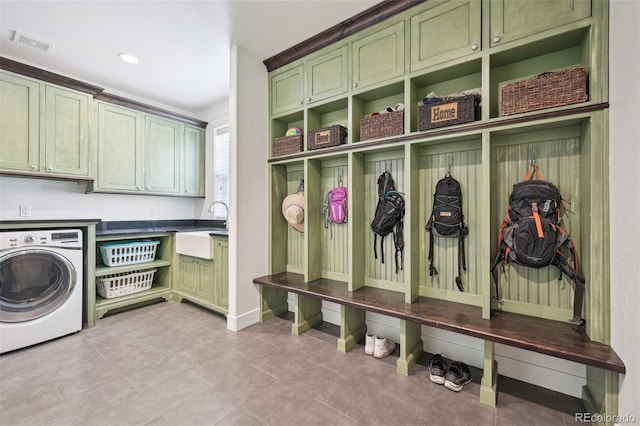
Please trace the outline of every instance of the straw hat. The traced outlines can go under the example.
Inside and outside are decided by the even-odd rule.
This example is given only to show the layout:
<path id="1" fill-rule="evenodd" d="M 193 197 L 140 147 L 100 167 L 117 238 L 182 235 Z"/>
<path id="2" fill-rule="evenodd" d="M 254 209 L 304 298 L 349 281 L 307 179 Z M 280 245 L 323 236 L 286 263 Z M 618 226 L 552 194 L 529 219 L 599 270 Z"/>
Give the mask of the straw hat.
<path id="1" fill-rule="evenodd" d="M 282 206 L 282 213 L 287 222 L 295 229 L 300 232 L 304 232 L 304 195 L 303 191 L 288 195 L 284 200 Z"/>

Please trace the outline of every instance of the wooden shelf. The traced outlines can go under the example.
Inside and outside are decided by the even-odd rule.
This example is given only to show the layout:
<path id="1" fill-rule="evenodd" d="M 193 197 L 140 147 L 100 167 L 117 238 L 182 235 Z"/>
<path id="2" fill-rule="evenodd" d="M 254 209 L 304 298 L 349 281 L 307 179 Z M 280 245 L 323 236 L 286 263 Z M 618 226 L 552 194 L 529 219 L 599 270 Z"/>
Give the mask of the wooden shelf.
<path id="1" fill-rule="evenodd" d="M 255 278 L 253 282 L 260 285 L 291 292 L 364 310 L 394 317 L 486 340 L 580 363 L 624 374 L 626 370 L 623 362 L 610 346 L 591 341 L 586 334 L 573 331 L 570 324 L 529 316 L 505 312 L 495 312 L 490 320 L 482 319 L 481 307 L 424 297 L 419 297 L 411 304 L 405 303 L 403 294 L 393 291 L 364 287 L 352 292 L 348 291 L 346 283 L 327 279 L 321 279 L 306 283 L 302 274 L 288 273 L 282 273 Z"/>

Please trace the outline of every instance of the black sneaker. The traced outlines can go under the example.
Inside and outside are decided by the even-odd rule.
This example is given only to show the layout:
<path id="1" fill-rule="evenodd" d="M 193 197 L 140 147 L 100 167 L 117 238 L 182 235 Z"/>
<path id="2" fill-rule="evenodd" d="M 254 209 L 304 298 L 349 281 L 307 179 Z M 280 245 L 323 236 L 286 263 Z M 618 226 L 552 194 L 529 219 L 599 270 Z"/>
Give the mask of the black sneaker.
<path id="1" fill-rule="evenodd" d="M 445 384 L 445 373 L 447 369 L 447 365 L 444 359 L 440 354 L 436 354 L 429 359 L 428 367 L 430 372 L 429 377 L 432 382 L 439 384 Z"/>
<path id="2" fill-rule="evenodd" d="M 461 391 L 464 385 L 472 381 L 471 373 L 469 368 L 464 362 L 457 361 L 450 364 L 445 374 L 445 380 L 444 385 L 449 389 L 457 392 Z"/>

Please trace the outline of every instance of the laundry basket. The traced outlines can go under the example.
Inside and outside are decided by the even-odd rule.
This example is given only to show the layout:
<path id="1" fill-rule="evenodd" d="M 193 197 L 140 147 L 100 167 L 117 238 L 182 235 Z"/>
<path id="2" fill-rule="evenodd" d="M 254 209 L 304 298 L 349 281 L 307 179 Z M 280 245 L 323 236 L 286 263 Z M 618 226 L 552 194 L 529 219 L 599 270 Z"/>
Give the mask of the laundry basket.
<path id="1" fill-rule="evenodd" d="M 151 262 L 155 260 L 156 248 L 160 241 L 152 240 L 144 240 L 141 241 L 113 242 L 98 244 L 101 254 L 103 262 L 106 266 L 120 266 L 147 262 Z"/>
<path id="2" fill-rule="evenodd" d="M 147 290 L 151 288 L 156 269 L 144 270 L 113 274 L 101 277 L 97 281 L 96 285 L 98 294 L 106 299 L 122 296 Z"/>

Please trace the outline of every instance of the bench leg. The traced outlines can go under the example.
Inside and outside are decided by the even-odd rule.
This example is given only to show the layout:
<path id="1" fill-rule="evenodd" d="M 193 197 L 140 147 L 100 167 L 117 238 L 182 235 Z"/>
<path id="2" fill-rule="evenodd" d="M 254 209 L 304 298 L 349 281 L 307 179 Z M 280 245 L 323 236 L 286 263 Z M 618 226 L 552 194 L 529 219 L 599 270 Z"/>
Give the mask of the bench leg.
<path id="1" fill-rule="evenodd" d="M 602 418 L 603 422 L 599 423 L 608 426 L 613 426 L 619 413 L 618 410 L 618 401 L 619 377 L 618 373 L 608 371 L 595 367 L 587 366 L 587 385 L 582 387 L 582 399 L 586 412 L 590 414 L 593 418 Z"/>
<path id="2" fill-rule="evenodd" d="M 260 286 L 261 304 L 260 321 L 262 322 L 288 312 L 287 292 L 282 290 L 270 288 L 264 286 Z"/>
<path id="3" fill-rule="evenodd" d="M 366 316 L 366 311 L 354 308 L 341 305 L 341 318 L 340 337 L 337 342 L 337 350 L 344 353 L 350 351 L 359 342 L 363 339 L 366 332 L 366 326 L 365 322 Z"/>
<path id="4" fill-rule="evenodd" d="M 322 300 L 297 294 L 295 296 L 295 317 L 294 322 L 292 325 L 292 334 L 299 335 L 312 328 L 316 325 L 322 322 L 322 314 L 321 310 L 322 306 Z"/>
<path id="5" fill-rule="evenodd" d="M 480 402 L 494 407 L 496 406 L 497 398 L 497 363 L 495 360 L 495 347 L 494 342 L 484 340 L 484 365 L 483 374 L 480 391 Z"/>
<path id="6" fill-rule="evenodd" d="M 421 326 L 422 325 L 405 320 L 401 320 L 400 347 L 400 355 L 397 361 L 396 366 L 397 373 L 403 375 L 408 376 L 411 368 L 417 361 L 420 357 L 423 351 L 423 343 L 421 339 Z"/>

